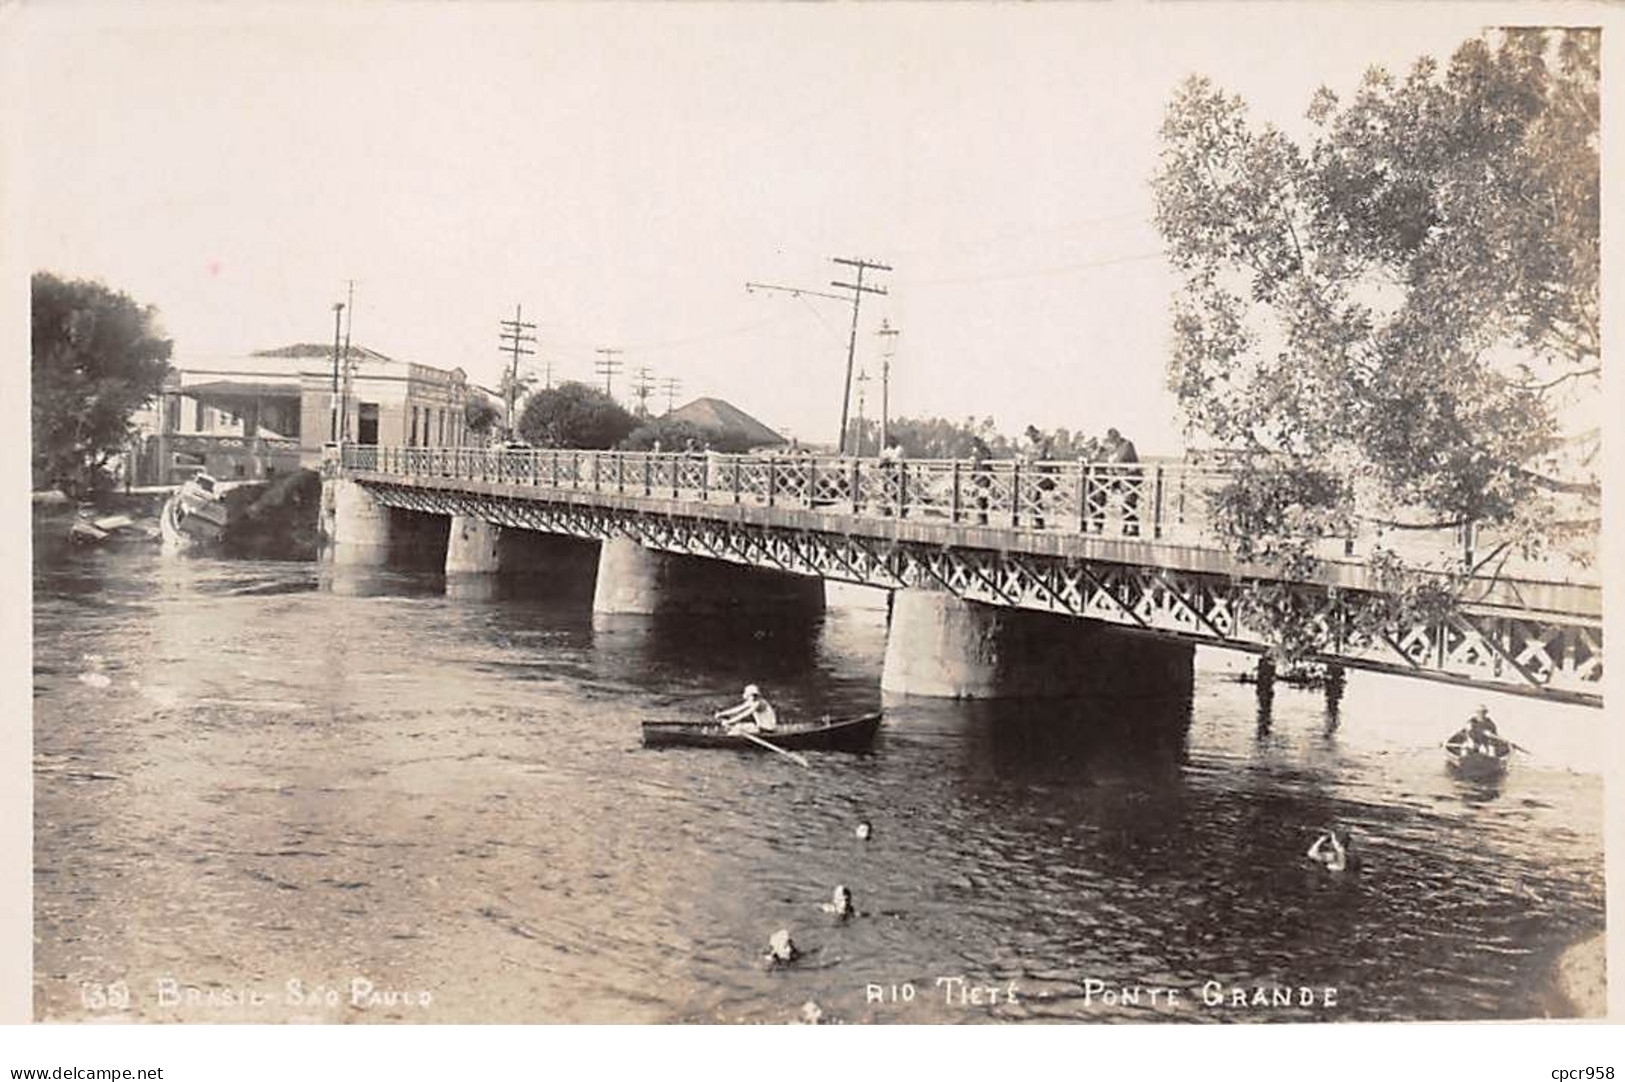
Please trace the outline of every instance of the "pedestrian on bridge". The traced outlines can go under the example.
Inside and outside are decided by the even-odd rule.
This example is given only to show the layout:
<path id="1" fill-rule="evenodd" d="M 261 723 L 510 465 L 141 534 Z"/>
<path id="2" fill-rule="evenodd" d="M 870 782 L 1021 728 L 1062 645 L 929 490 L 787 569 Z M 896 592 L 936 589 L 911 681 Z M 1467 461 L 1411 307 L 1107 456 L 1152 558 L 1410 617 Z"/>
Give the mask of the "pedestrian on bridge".
<path id="1" fill-rule="evenodd" d="M 883 515 L 902 517 L 906 512 L 902 504 L 902 482 L 903 460 L 901 443 L 896 436 L 888 436 L 886 442 L 879 455 L 879 463 L 882 473 L 884 494 L 882 511 Z"/>
<path id="2" fill-rule="evenodd" d="M 1128 536 L 1139 536 L 1138 506 L 1142 482 L 1138 466 L 1139 459 L 1134 444 L 1123 436 L 1116 428 L 1109 428 L 1102 445 L 1103 459 L 1107 464 L 1107 478 L 1104 485 L 1106 496 L 1095 508 L 1094 532 L 1102 532 L 1108 502 L 1116 502 L 1121 505 L 1123 517 L 1123 535 Z"/>
<path id="3" fill-rule="evenodd" d="M 1054 467 L 1050 460 L 1053 454 L 1051 441 L 1035 425 L 1028 425 L 1022 440 L 1018 458 L 1030 477 L 1028 493 L 1032 510 L 1030 522 L 1034 529 L 1045 529 L 1044 511 L 1046 502 L 1056 485 L 1053 476 Z M 1020 490 L 1012 493 L 1013 504 L 1019 513 L 1022 500 Z"/>
<path id="4" fill-rule="evenodd" d="M 987 526 L 991 489 L 993 480 L 990 467 L 991 451 L 986 442 L 979 436 L 972 439 L 970 458 L 971 482 L 971 502 L 976 509 L 978 525 Z"/>

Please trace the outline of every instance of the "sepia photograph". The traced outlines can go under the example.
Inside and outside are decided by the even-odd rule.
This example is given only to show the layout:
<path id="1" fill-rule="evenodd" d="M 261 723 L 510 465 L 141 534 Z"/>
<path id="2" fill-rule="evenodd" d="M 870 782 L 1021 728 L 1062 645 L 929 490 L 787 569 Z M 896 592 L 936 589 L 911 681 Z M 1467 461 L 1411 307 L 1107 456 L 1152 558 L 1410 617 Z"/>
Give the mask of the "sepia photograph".
<path id="1" fill-rule="evenodd" d="M 33 638 L 14 671 L 32 694 L 19 881 L 28 913 L 25 1009 L 36 1023 L 1138 1024 L 1570 1021 L 1609 1016 L 1605 781 L 1616 746 L 1604 700 L 1603 365 L 1603 11 L 1583 6 L 1161 4 L 516 4 L 21 4 L 6 15 L 6 243 L 27 317 L 30 506 L 13 601 Z"/>

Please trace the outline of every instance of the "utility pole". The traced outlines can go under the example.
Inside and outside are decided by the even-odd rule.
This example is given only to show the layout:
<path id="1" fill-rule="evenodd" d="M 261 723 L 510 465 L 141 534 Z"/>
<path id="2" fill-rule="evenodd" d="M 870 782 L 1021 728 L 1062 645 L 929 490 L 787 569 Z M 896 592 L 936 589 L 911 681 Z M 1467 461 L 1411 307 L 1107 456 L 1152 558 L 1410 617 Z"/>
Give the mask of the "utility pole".
<path id="1" fill-rule="evenodd" d="M 843 398 L 842 421 L 841 427 L 842 437 L 841 453 L 845 452 L 844 442 L 855 352 L 856 336 L 862 295 L 867 292 L 886 296 L 887 290 L 881 287 L 864 286 L 863 282 L 864 272 L 869 269 L 891 271 L 890 266 L 859 259 L 848 259 L 836 257 L 832 262 L 857 268 L 856 281 L 852 284 L 836 281 L 830 282 L 834 287 L 851 290 L 853 312 L 846 370 L 846 390 Z"/>
<path id="2" fill-rule="evenodd" d="M 865 428 L 865 390 L 864 386 L 870 379 L 865 370 L 860 370 L 854 381 L 858 384 L 856 426 L 853 439 L 854 444 L 853 453 L 861 458 L 863 451 Z"/>
<path id="3" fill-rule="evenodd" d="M 663 382 L 668 402 L 668 413 L 674 409 L 675 397 L 677 392 L 681 387 L 682 381 L 676 377 L 665 377 Z"/>
<path id="4" fill-rule="evenodd" d="M 333 307 L 335 322 L 333 356 L 333 367 L 331 397 L 331 419 L 330 442 L 336 444 L 340 442 L 339 416 L 340 404 L 340 361 L 342 316 L 345 306 L 344 302 L 336 302 Z"/>
<path id="5" fill-rule="evenodd" d="M 351 396 L 353 369 L 350 353 L 351 335 L 351 328 L 353 321 L 355 280 L 347 279 L 347 295 L 343 349 L 343 386 L 341 398 L 341 419 L 340 430 L 343 439 L 350 439 L 350 421 L 349 400 Z"/>
<path id="6" fill-rule="evenodd" d="M 851 302 L 852 318 L 842 403 L 838 453 L 845 453 L 855 354 L 856 337 L 862 296 L 866 293 L 886 295 L 887 289 L 864 284 L 864 275 L 867 270 L 892 271 L 892 267 L 871 261 L 836 257 L 832 261 L 839 264 L 856 268 L 856 281 L 852 283 L 834 281 L 830 283 L 837 288 L 851 291 L 850 296 L 785 286 L 750 282 L 745 283 L 747 292 L 763 291 L 788 293 L 794 296 L 814 296 Z"/>
<path id="7" fill-rule="evenodd" d="M 891 361 L 895 354 L 895 340 L 900 332 L 890 326 L 888 319 L 883 318 L 880 330 L 875 333 L 882 338 L 884 343 L 882 359 L 882 396 L 880 430 L 881 447 L 886 448 L 889 434 L 889 376 Z"/>
<path id="8" fill-rule="evenodd" d="M 603 355 L 603 359 L 595 362 L 595 370 L 605 377 L 605 394 L 613 398 L 612 387 L 612 376 L 619 371 L 623 363 L 618 356 L 625 351 L 617 348 L 600 348 L 594 351 Z"/>
<path id="9" fill-rule="evenodd" d="M 552 388 L 552 382 L 553 362 L 549 360 L 543 363 L 544 371 L 544 386 L 547 390 Z"/>
<path id="10" fill-rule="evenodd" d="M 637 412 L 641 416 L 648 416 L 647 400 L 654 387 L 653 374 L 651 369 L 647 366 L 640 366 L 636 374 L 633 390 L 639 404 Z"/>
<path id="11" fill-rule="evenodd" d="M 507 417 L 507 439 L 513 439 L 516 433 L 514 412 L 519 389 L 518 378 L 519 360 L 521 356 L 533 356 L 536 352 L 526 345 L 536 343 L 536 336 L 525 332 L 536 330 L 536 324 L 524 322 L 522 318 L 522 307 L 517 303 L 514 320 L 499 321 L 502 328 L 500 336 L 502 343 L 501 351 L 510 352 L 512 357 L 507 388 L 504 388 Z"/>

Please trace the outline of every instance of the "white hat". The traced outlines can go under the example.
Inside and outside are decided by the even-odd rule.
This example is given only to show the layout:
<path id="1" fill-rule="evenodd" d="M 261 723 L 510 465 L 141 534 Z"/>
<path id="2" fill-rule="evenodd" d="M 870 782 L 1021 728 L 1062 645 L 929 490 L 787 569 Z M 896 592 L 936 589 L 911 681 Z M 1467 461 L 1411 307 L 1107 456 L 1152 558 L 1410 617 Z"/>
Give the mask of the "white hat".
<path id="1" fill-rule="evenodd" d="M 743 693 L 744 697 L 760 697 L 761 693 L 759 687 L 753 683 L 745 686 Z"/>

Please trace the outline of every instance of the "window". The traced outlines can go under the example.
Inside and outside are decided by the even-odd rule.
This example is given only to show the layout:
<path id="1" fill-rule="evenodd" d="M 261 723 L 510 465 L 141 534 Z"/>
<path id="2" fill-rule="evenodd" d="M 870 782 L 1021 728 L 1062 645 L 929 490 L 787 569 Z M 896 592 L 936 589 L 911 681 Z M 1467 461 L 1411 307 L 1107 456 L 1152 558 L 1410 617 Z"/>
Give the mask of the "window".
<path id="1" fill-rule="evenodd" d="M 410 446 L 418 446 L 419 417 L 419 408 L 415 406 L 412 409 L 412 419 L 411 436 L 409 442 Z"/>
<path id="2" fill-rule="evenodd" d="M 379 417 L 379 403 L 359 403 L 358 415 L 357 436 L 358 443 L 365 445 L 376 445 L 378 441 Z"/>

